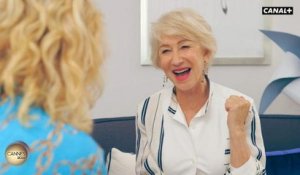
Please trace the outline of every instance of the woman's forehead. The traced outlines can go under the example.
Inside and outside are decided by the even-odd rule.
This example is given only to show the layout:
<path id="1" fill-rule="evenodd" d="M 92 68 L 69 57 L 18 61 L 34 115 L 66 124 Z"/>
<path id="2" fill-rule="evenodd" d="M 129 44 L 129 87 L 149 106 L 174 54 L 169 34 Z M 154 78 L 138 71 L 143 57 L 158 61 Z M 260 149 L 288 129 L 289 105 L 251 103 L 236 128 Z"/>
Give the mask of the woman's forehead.
<path id="1" fill-rule="evenodd" d="M 196 42 L 195 40 L 192 40 L 187 37 L 176 35 L 164 35 L 160 37 L 159 42 L 159 46 L 167 45 L 172 44 L 179 44 L 187 42 L 193 42 L 197 43 Z"/>

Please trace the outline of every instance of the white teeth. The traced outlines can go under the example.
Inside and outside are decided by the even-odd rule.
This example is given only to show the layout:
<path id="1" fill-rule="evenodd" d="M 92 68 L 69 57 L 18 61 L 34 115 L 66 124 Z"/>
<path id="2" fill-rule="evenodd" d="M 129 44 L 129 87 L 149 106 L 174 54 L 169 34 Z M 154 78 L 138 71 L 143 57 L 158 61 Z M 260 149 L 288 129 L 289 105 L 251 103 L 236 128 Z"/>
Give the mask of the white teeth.
<path id="1" fill-rule="evenodd" d="M 178 74 L 179 74 L 184 72 L 188 70 L 188 69 L 189 68 L 178 71 L 173 71 Z"/>
<path id="2" fill-rule="evenodd" d="M 191 69 L 189 68 L 185 68 L 187 69 L 179 70 L 174 70 L 173 72 L 176 76 L 180 76 L 185 74 L 189 72 Z"/>

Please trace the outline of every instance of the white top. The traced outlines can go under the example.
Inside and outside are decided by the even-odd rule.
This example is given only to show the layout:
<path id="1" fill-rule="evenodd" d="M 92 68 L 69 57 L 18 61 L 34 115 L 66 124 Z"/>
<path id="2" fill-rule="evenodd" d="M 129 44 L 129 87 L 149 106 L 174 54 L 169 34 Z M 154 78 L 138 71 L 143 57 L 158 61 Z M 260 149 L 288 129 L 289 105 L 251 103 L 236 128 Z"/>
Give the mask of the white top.
<path id="1" fill-rule="evenodd" d="M 262 138 L 259 118 L 252 99 L 236 91 L 214 83 L 210 81 L 210 92 L 209 99 L 192 120 L 188 128 L 184 115 L 171 88 L 162 90 L 152 95 L 139 105 L 137 119 L 137 158 L 136 169 L 137 175 L 146 174 L 187 175 L 221 175 L 225 174 L 250 175 L 265 174 L 265 152 Z M 246 125 L 248 135 L 247 139 L 251 150 L 251 157 L 245 164 L 236 169 L 230 166 L 230 141 L 227 124 L 227 113 L 225 109 L 225 101 L 231 95 L 244 96 L 252 105 Z"/>

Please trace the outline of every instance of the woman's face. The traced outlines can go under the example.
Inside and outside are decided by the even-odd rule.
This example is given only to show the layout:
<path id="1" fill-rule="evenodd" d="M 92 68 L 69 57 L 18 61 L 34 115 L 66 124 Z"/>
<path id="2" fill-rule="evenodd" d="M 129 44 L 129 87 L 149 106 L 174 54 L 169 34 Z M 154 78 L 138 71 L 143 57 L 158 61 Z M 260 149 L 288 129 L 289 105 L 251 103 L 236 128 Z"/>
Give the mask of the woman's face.
<path id="1" fill-rule="evenodd" d="M 164 71 L 167 76 L 173 83 L 178 90 L 185 91 L 191 90 L 198 87 L 203 79 L 204 61 L 208 62 L 208 58 L 206 53 L 200 45 L 194 41 L 188 40 L 182 37 L 176 36 L 163 36 L 158 50 L 159 67 Z"/>

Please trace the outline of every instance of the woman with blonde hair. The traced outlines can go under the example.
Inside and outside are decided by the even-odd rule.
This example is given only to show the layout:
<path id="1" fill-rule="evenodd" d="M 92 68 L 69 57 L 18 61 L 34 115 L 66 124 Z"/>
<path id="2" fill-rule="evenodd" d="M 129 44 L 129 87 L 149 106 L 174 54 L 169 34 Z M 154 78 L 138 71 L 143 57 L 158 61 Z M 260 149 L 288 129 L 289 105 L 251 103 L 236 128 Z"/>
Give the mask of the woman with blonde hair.
<path id="1" fill-rule="evenodd" d="M 92 122 L 89 112 L 101 92 L 100 66 L 104 56 L 102 29 L 102 17 L 90 0 L 0 0 L 0 88 L 1 92 L 0 107 L 0 154 L 7 152 L 9 146 L 22 142 L 24 146 L 29 148 L 23 164 L 16 166 L 7 156 L 13 154 L 6 154 L 7 161 L 4 155 L 0 155 L 0 173 L 15 174 L 106 174 L 102 150 L 88 134 L 92 131 Z"/>
<path id="2" fill-rule="evenodd" d="M 216 51 L 216 42 L 210 27 L 203 17 L 189 9 L 181 9 L 169 12 L 162 16 L 157 22 L 153 23 L 151 43 L 153 64 L 163 71 L 168 78 L 173 82 L 173 87 L 163 89 L 145 99 L 139 106 L 136 120 L 137 126 L 137 142 L 136 175 L 142 175 L 146 174 L 153 175 L 161 174 L 172 175 L 257 175 L 265 174 L 265 154 L 259 119 L 253 100 L 249 97 L 235 90 L 225 87 L 210 80 L 208 76 L 208 67 L 212 60 Z"/>

